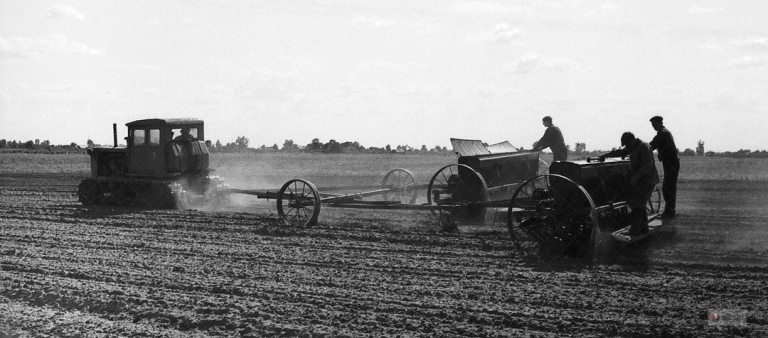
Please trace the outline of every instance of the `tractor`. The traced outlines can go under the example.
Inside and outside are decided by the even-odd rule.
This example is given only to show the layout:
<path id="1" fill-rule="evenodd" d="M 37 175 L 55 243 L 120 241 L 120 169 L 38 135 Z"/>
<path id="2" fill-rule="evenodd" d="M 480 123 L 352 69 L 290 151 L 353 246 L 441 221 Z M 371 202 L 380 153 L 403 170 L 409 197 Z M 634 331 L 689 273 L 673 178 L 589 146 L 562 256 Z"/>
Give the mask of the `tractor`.
<path id="1" fill-rule="evenodd" d="M 212 171 L 209 167 L 209 151 L 210 141 L 204 141 L 204 122 L 198 119 L 185 118 L 181 119 L 145 119 L 127 123 L 128 135 L 125 139 L 127 146 L 117 146 L 117 126 L 113 123 L 114 147 L 99 146 L 86 149 L 91 161 L 91 176 L 83 180 L 78 187 L 78 199 L 84 205 L 108 205 L 135 206 L 155 208 L 172 208 L 181 207 L 192 198 L 211 198 L 227 187 L 222 178 L 210 175 Z"/>

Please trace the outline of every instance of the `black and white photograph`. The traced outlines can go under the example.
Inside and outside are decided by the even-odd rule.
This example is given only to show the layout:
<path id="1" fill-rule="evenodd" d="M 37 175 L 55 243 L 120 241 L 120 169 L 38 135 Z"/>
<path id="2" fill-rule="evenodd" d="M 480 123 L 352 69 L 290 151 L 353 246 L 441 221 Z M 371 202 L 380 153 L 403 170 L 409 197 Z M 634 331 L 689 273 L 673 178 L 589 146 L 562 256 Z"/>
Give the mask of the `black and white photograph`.
<path id="1" fill-rule="evenodd" d="M 0 338 L 53 337 L 702 337 L 768 337 L 768 1 L 485 0 L 69 0 L 0 0 Z"/>

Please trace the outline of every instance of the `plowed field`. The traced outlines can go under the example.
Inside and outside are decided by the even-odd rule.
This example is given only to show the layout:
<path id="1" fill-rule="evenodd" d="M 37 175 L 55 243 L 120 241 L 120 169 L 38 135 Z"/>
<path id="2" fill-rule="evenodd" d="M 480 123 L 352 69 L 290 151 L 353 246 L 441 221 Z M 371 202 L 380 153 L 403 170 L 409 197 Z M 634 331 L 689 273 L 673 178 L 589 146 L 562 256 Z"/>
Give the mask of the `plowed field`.
<path id="1" fill-rule="evenodd" d="M 278 221 L 274 210 L 250 207 L 250 201 L 212 210 L 158 210 L 116 207 L 85 208 L 77 202 L 76 186 L 87 173 L 87 162 L 82 171 L 6 167 L 0 176 L 0 337 L 132 337 L 241 336 L 355 337 L 370 336 L 435 337 L 586 336 L 625 337 L 768 337 L 768 181 L 681 180 L 678 193 L 680 217 L 659 234 L 635 246 L 620 248 L 612 262 L 597 264 L 564 257 L 547 261 L 517 255 L 502 224 L 452 233 L 437 232 L 432 214 L 422 211 L 371 211 L 322 209 L 319 224 L 309 228 L 287 228 Z M 743 310 L 747 312 L 746 325 L 709 326 L 707 309 Z"/>

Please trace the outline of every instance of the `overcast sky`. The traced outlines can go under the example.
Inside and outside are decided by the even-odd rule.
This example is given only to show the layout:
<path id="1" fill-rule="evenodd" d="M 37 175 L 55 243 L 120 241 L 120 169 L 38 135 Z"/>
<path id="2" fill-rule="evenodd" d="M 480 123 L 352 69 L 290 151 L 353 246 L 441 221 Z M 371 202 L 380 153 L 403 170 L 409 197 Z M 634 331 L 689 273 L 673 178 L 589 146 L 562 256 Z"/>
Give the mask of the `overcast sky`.
<path id="1" fill-rule="evenodd" d="M 702 139 L 708 151 L 768 150 L 768 1 L 517 1 L 317 0 L 295 1 L 216 0 L 160 1 L 43 1 L 1 0 L 0 5 L 0 139 L 24 141 L 37 138 L 59 144 L 112 143 L 112 123 L 118 123 L 120 138 L 126 135 L 125 123 L 144 118 L 196 117 L 206 120 L 206 138 L 228 144 L 241 135 L 249 138 L 251 146 L 282 144 L 286 138 L 303 145 L 314 139 L 359 142 L 366 147 L 404 144 L 450 147 L 449 137 L 479 139 L 489 143 L 505 141 L 527 148 L 545 132 L 540 119 L 549 114 L 563 132 L 567 144 L 586 143 L 588 150 L 617 148 L 622 131 L 632 131 L 647 142 L 655 135 L 648 118 L 662 114 L 680 149 L 692 148 Z"/>

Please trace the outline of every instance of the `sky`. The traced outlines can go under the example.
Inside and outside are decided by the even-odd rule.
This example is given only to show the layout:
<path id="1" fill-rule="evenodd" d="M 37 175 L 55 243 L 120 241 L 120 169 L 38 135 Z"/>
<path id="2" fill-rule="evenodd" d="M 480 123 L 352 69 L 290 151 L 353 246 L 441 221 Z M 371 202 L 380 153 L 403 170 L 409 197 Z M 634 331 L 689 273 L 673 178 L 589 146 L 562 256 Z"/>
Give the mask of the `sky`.
<path id="1" fill-rule="evenodd" d="M 117 122 L 119 138 L 126 137 L 126 123 L 140 119 L 192 117 L 205 120 L 206 138 L 227 144 L 244 135 L 252 147 L 282 145 L 287 138 L 302 145 L 318 140 L 356 141 L 365 146 L 450 146 L 450 138 L 475 139 L 491 144 L 504 141 L 527 149 L 544 134 L 541 118 L 548 114 L 562 131 L 567 144 L 585 143 L 587 150 L 607 150 L 619 146 L 620 135 L 626 130 L 649 142 L 655 134 L 648 119 L 657 114 L 662 116 L 681 151 L 703 141 L 707 151 L 768 150 L 768 1 L 583 1 L 301 0 L 297 1 L 215 0 L 38 1 L 2 0 L 0 4 L 0 139 L 25 141 L 37 138 L 55 144 L 112 143 L 112 124 Z"/>

